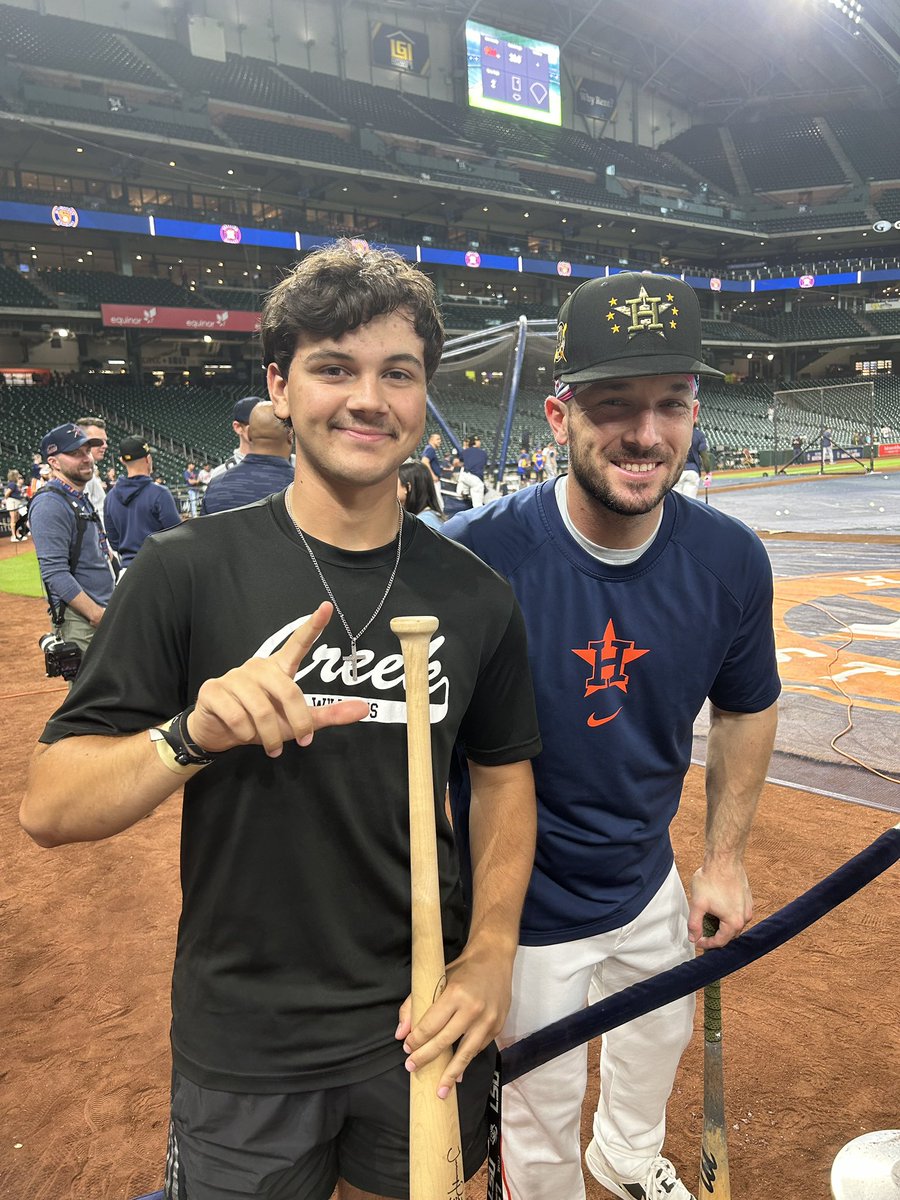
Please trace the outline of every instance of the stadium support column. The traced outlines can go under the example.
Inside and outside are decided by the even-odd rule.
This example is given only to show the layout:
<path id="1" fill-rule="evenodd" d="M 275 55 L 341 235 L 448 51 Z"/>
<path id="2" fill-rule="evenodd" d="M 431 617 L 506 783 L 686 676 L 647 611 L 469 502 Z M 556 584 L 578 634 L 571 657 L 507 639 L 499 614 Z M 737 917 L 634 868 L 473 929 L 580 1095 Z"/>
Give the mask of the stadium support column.
<path id="1" fill-rule="evenodd" d="M 497 488 L 501 486 L 508 456 L 508 451 L 516 405 L 518 391 L 527 337 L 527 319 L 523 314 L 518 317 L 517 337 L 511 348 L 509 361 L 504 383 L 506 391 L 505 398 L 506 415 L 503 430 L 501 447 L 497 459 Z"/>
<path id="2" fill-rule="evenodd" d="M 142 383 L 142 348 L 140 331 L 128 327 L 125 331 L 125 347 L 128 372 L 133 383 L 138 384 Z"/>

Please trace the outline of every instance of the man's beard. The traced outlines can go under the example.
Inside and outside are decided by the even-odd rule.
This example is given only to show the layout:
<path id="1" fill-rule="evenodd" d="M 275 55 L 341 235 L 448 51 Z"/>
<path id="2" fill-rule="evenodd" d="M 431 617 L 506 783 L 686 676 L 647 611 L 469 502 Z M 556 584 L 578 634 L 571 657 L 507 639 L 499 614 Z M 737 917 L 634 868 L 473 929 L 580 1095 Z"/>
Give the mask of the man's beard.
<path id="1" fill-rule="evenodd" d="M 576 438 L 569 443 L 569 469 L 583 491 L 592 497 L 609 511 L 622 516 L 643 515 L 655 509 L 678 480 L 684 468 L 686 457 L 672 469 L 657 491 L 650 496 L 643 494 L 628 495 L 626 482 L 618 492 L 611 485 L 598 468 L 589 451 L 583 451 Z M 639 455 L 628 461 L 635 462 L 643 461 Z"/>
<path id="2" fill-rule="evenodd" d="M 81 475 L 72 470 L 67 471 L 61 467 L 57 468 L 58 473 L 68 483 L 77 488 L 84 488 L 89 480 L 93 477 L 94 471 L 94 465 L 91 461 L 91 466 L 90 473 L 85 472 L 83 468 Z"/>

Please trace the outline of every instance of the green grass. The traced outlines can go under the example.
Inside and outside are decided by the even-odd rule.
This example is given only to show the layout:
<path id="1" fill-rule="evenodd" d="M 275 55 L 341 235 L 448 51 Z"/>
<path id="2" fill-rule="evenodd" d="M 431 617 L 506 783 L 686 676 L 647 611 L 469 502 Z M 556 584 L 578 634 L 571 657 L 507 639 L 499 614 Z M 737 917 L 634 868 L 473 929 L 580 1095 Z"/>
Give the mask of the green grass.
<path id="1" fill-rule="evenodd" d="M 18 553 L 0 562 L 0 592 L 39 598 L 44 594 L 41 584 L 37 557 L 32 548 L 23 547 Z"/>

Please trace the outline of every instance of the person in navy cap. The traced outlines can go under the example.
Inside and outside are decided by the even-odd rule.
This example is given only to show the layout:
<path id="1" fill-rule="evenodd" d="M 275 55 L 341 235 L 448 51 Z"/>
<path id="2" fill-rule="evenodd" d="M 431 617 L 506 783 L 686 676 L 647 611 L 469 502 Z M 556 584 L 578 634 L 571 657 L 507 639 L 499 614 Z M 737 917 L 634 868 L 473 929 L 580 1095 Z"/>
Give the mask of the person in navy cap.
<path id="1" fill-rule="evenodd" d="M 213 469 L 210 475 L 210 482 L 238 465 L 250 451 L 249 425 L 250 421 L 250 415 L 255 407 L 260 401 L 262 397 L 254 396 L 249 396 L 238 400 L 232 407 L 232 427 L 238 439 L 239 445 L 225 461 Z"/>
<path id="2" fill-rule="evenodd" d="M 293 432 L 275 415 L 272 401 L 263 401 L 255 405 L 250 415 L 248 430 L 250 450 L 240 463 L 211 482 L 201 504 L 201 515 L 218 513 L 260 500 L 287 487 L 293 479 L 293 468 L 289 460 L 292 452 Z"/>
<path id="3" fill-rule="evenodd" d="M 115 575 L 105 534 L 98 514 L 85 493 L 85 486 L 93 477 L 95 463 L 90 450 L 102 440 L 89 437 L 80 426 L 70 423 L 50 430 L 41 441 L 41 455 L 51 468 L 51 477 L 32 500 L 29 510 L 29 521 L 38 558 L 42 580 L 48 595 L 51 617 L 60 636 L 86 650 L 110 600 L 115 582 Z"/>

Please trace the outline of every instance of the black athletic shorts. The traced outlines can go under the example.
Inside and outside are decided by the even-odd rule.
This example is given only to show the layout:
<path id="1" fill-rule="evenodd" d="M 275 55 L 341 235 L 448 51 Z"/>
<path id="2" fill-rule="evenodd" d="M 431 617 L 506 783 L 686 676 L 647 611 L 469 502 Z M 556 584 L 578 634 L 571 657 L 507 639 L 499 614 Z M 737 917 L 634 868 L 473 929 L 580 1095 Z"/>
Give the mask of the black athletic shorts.
<path id="1" fill-rule="evenodd" d="M 168 1200 L 329 1200 L 340 1177 L 359 1190 L 404 1200 L 408 1197 L 409 1076 L 402 1062 L 389 1071 L 357 1084 L 318 1091 L 276 1095 L 223 1092 L 200 1087 L 174 1071 L 165 1188 Z M 465 1177 L 473 1175 L 485 1161 L 487 1146 L 487 1106 L 497 1050 L 492 1044 L 467 1067 L 462 1085 L 457 1085 Z"/>

